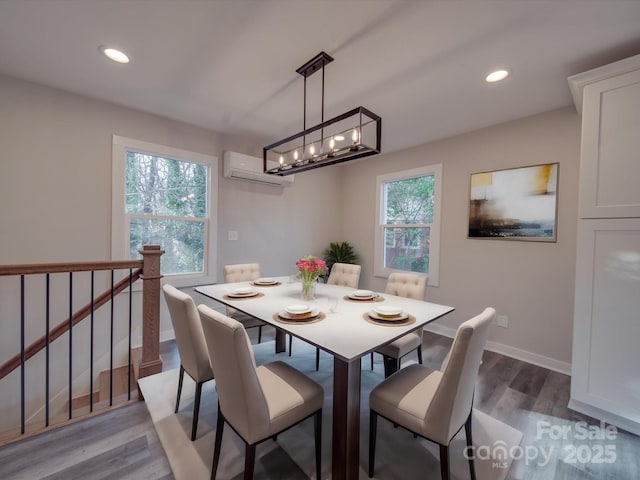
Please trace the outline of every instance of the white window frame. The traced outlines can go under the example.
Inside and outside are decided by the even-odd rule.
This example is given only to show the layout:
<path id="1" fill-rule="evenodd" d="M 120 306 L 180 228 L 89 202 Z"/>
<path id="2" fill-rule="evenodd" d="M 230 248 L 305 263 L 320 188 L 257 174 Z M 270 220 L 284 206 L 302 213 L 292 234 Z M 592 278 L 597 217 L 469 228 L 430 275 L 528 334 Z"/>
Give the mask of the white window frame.
<path id="1" fill-rule="evenodd" d="M 386 183 L 430 175 L 434 175 L 434 196 L 433 221 L 430 228 L 429 242 L 429 260 L 428 285 L 433 286 L 439 286 L 439 256 L 442 196 L 442 164 L 437 164 L 376 176 L 376 215 L 374 241 L 374 276 L 387 278 L 392 272 L 403 272 L 404 270 L 391 269 L 384 266 L 384 252 L 385 248 L 384 233 L 384 199 L 383 188 Z"/>
<path id="2" fill-rule="evenodd" d="M 112 152 L 112 223 L 111 256 L 112 260 L 118 260 L 129 259 L 129 216 L 125 211 L 126 154 L 127 150 L 193 163 L 205 164 L 208 166 L 207 187 L 208 194 L 205 227 L 204 269 L 203 273 L 175 274 L 165 275 L 175 287 L 183 287 L 216 282 L 217 262 L 217 243 L 216 245 L 218 190 L 218 157 L 170 147 L 115 135 L 113 135 Z"/>

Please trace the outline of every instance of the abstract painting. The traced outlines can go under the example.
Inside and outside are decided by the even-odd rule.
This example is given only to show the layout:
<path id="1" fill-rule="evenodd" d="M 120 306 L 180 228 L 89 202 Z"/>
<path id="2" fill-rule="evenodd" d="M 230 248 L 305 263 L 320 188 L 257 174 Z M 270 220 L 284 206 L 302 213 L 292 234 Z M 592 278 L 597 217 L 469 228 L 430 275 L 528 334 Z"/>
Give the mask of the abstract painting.
<path id="1" fill-rule="evenodd" d="M 471 175 L 468 237 L 473 238 L 486 238 L 556 242 L 557 187 L 559 163 L 550 163 L 539 165 L 477 173 Z"/>

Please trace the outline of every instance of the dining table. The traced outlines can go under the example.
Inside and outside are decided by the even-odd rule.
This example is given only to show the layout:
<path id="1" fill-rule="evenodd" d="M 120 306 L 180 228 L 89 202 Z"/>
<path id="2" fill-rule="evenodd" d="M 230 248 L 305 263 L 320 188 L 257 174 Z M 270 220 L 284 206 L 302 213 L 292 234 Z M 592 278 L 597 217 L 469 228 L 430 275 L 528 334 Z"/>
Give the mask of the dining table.
<path id="1" fill-rule="evenodd" d="M 274 277 L 255 281 L 206 285 L 195 287 L 198 293 L 276 327 L 275 353 L 285 352 L 287 334 L 301 339 L 333 356 L 332 476 L 333 480 L 359 479 L 360 402 L 361 390 L 361 358 L 368 354 L 414 330 L 419 329 L 453 311 L 453 307 L 381 293 L 336 285 L 317 283 L 313 300 L 301 300 L 301 283 L 292 281 L 290 277 Z M 304 305 L 313 311 L 311 315 L 297 317 L 294 310 Z M 393 312 L 397 309 L 401 314 L 393 317 L 376 312 Z"/>

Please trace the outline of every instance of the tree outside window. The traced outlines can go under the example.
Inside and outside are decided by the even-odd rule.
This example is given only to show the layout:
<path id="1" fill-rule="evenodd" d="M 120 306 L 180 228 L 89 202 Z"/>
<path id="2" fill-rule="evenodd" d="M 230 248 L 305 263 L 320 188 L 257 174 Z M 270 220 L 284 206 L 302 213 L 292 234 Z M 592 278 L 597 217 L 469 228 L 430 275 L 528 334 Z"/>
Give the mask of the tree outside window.
<path id="1" fill-rule="evenodd" d="M 138 250 L 147 244 L 159 244 L 165 251 L 162 260 L 162 273 L 166 275 L 175 274 L 202 274 L 205 269 L 205 251 L 208 216 L 207 211 L 207 193 L 208 165 L 162 157 L 131 150 L 126 150 L 125 213 L 128 221 L 129 231 L 129 258 L 139 258 Z"/>
<path id="2" fill-rule="evenodd" d="M 394 271 L 404 271 L 429 275 L 429 285 L 435 286 L 439 285 L 439 241 L 442 180 L 442 164 L 434 164 L 377 176 L 377 196 L 374 271 L 375 276 L 386 277 Z"/>
<path id="3" fill-rule="evenodd" d="M 431 225 L 433 221 L 434 194 L 435 182 L 434 175 L 427 175 L 418 177 L 384 183 L 384 216 L 383 223 L 385 243 L 384 258 L 384 264 L 385 268 L 422 273 L 429 273 L 429 240 Z"/>

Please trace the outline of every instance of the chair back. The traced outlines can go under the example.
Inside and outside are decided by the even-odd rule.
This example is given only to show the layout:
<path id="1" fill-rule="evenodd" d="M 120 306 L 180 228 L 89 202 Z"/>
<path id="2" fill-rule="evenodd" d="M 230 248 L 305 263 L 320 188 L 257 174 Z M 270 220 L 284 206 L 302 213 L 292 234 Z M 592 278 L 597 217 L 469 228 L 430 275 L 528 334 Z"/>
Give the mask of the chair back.
<path id="1" fill-rule="evenodd" d="M 224 279 L 225 283 L 230 283 L 257 280 L 260 276 L 260 268 L 258 263 L 250 263 L 246 264 L 240 264 L 224 265 Z M 231 307 L 226 307 L 227 316 L 236 316 L 237 310 Z"/>
<path id="2" fill-rule="evenodd" d="M 199 382 L 214 378 L 210 364 L 209 355 L 205 341 L 199 314 L 194 301 L 192 297 L 169 284 L 164 284 L 163 289 L 164 296 L 168 307 L 182 366 L 195 381 Z"/>
<path id="3" fill-rule="evenodd" d="M 488 307 L 480 314 L 461 324 L 458 328 L 452 345 L 447 363 L 443 370 L 441 379 L 425 417 L 425 425 L 429 423 L 429 429 L 437 432 L 435 440 L 443 444 L 447 444 L 467 419 L 471 411 L 475 386 L 480 365 L 489 332 L 489 328 L 495 315 L 495 309 Z"/>
<path id="4" fill-rule="evenodd" d="M 260 267 L 258 263 L 250 263 L 246 264 L 242 264 L 224 265 L 224 279 L 225 283 L 229 283 L 245 281 L 250 281 L 258 279 L 260 276 Z"/>
<path id="5" fill-rule="evenodd" d="M 340 263 L 333 263 L 330 274 L 326 284 L 331 284 L 344 286 L 354 288 L 358 288 L 359 280 L 361 269 L 360 265 Z"/>
<path id="6" fill-rule="evenodd" d="M 267 431 L 270 423 L 270 418 L 267 403 L 257 375 L 255 359 L 248 335 L 241 323 L 218 312 L 205 305 L 199 305 L 198 309 L 216 381 L 216 388 L 221 409 L 226 420 L 245 440 L 255 437 L 256 431 Z"/>
<path id="7" fill-rule="evenodd" d="M 425 301 L 425 296 L 428 276 L 414 273 L 407 273 L 393 272 L 388 278 L 385 293 L 418 300 Z"/>

